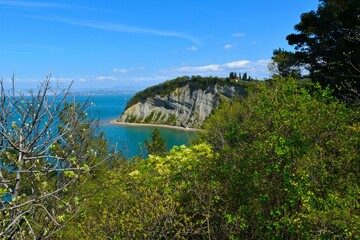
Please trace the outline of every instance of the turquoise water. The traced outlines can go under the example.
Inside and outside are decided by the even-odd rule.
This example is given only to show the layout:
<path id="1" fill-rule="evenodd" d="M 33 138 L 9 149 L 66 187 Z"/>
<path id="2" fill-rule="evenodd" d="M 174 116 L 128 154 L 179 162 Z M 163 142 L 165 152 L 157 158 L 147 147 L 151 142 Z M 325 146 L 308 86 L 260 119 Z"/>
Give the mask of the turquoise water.
<path id="1" fill-rule="evenodd" d="M 110 121 L 116 119 L 124 110 L 127 102 L 134 94 L 125 94 L 111 95 L 96 95 L 90 96 L 90 101 L 94 103 L 91 114 L 95 117 L 99 117 L 100 121 L 100 127 L 105 133 L 107 138 L 111 144 L 116 145 L 123 151 L 126 157 L 131 157 L 141 153 L 141 149 L 144 144 L 145 139 L 151 137 L 151 132 L 156 128 L 144 126 L 139 127 L 118 125 L 116 124 L 111 124 Z M 166 128 L 159 128 L 160 131 L 163 137 L 165 137 L 168 143 L 168 149 L 175 145 L 181 145 L 183 144 L 188 145 L 190 140 L 194 137 L 195 133 L 190 131 L 186 131 Z M 79 96 L 79 100 L 83 100 L 88 97 L 83 96 Z"/>

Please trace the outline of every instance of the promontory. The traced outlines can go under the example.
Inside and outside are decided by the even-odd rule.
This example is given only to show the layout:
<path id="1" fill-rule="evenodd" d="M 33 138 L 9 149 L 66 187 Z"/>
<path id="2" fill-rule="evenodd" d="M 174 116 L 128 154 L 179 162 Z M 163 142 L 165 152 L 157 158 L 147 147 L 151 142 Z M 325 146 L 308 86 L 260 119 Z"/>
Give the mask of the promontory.
<path id="1" fill-rule="evenodd" d="M 158 124 L 174 126 L 178 126 L 186 128 L 198 128 L 202 126 L 204 122 L 211 114 L 221 101 L 239 96 L 245 96 L 245 87 L 235 80 L 226 79 L 217 77 L 183 76 L 148 88 L 135 94 L 128 102 L 124 112 L 116 121 L 120 123 L 135 123 Z"/>

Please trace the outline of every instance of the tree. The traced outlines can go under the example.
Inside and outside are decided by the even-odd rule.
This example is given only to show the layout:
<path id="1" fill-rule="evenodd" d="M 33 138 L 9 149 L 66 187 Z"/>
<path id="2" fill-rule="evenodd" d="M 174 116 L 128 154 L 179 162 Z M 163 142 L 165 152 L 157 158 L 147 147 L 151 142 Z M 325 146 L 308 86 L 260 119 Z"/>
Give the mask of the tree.
<path id="1" fill-rule="evenodd" d="M 145 147 L 149 154 L 156 155 L 160 155 L 164 154 L 167 150 L 167 142 L 165 138 L 164 137 L 163 138 L 159 129 L 156 128 L 152 131 L 151 136 L 151 142 L 149 138 L 145 140 Z"/>
<path id="2" fill-rule="evenodd" d="M 329 88 L 322 90 L 319 84 L 303 87 L 294 79 L 276 78 L 267 83 L 258 84 L 251 89 L 248 97 L 240 102 L 227 102 L 216 111 L 205 124 L 202 139 L 212 146 L 215 152 L 219 152 L 221 161 L 217 174 L 218 179 L 225 192 L 220 193 L 227 209 L 227 217 L 230 221 L 227 228 L 232 229 L 233 238 L 242 239 L 315 239 L 352 238 L 357 239 L 360 235 L 360 214 L 358 210 L 360 197 L 359 166 L 360 153 L 358 149 L 360 138 L 359 112 L 348 108 L 333 97 Z"/>
<path id="3" fill-rule="evenodd" d="M 237 79 L 237 75 L 236 72 L 231 72 L 230 71 L 229 78 L 233 80 L 233 79 Z"/>
<path id="4" fill-rule="evenodd" d="M 294 53 L 289 51 L 284 50 L 285 49 L 278 49 L 274 50 L 273 53 L 272 61 L 269 65 L 269 69 L 274 75 L 275 76 L 277 75 L 285 77 L 292 77 L 299 78 L 301 75 L 301 70 L 299 66 L 298 61 L 296 58 Z"/>
<path id="5" fill-rule="evenodd" d="M 247 81 L 248 80 L 248 76 L 246 72 L 245 72 L 242 77 L 243 82 L 244 81 Z"/>
<path id="6" fill-rule="evenodd" d="M 334 89 L 338 89 L 345 82 L 351 82 L 356 89 L 360 89 L 360 75 L 354 66 L 359 66 L 360 62 L 360 42 L 351 40 L 357 37 L 360 24 L 360 1 L 356 0 L 321 0 L 317 10 L 305 13 L 301 15 L 301 22 L 295 26 L 296 34 L 291 34 L 287 36 L 288 43 L 295 47 L 295 53 L 286 55 L 291 59 L 279 62 L 291 63 L 293 58 L 308 70 L 312 79 L 319 82 L 324 86 L 329 85 Z M 275 60 L 278 57 L 274 56 Z"/>
<path id="7" fill-rule="evenodd" d="M 353 81 L 344 81 L 341 86 L 341 88 L 345 90 L 342 96 L 346 101 L 355 105 L 355 106 L 359 106 L 360 104 L 360 90 Z M 354 75 L 358 77 L 360 76 L 360 62 L 354 62 L 352 59 L 353 52 L 350 52 L 346 54 L 345 55 L 347 59 L 347 63 L 351 66 L 354 71 Z M 360 26 L 353 31 L 352 37 L 351 35 L 346 38 L 350 41 L 360 44 Z"/>
<path id="8" fill-rule="evenodd" d="M 79 205 L 78 189 L 90 174 L 93 167 L 101 163 L 100 158 L 106 162 L 107 150 L 107 145 L 103 134 L 99 134 L 97 130 L 97 122 L 93 120 L 88 120 L 87 115 L 89 108 L 89 103 L 75 103 L 76 97 L 70 104 L 70 86 L 62 90 L 61 85 L 52 83 L 49 76 L 39 87 L 37 91 L 31 91 L 26 95 L 20 92 L 15 94 L 14 87 L 8 93 L 4 88 L 3 81 L 0 82 L 1 90 L 0 109 L 1 113 L 0 126 L 0 238 L 12 239 L 33 238 L 43 238 L 51 236 L 65 224 L 67 219 L 71 217 L 77 210 Z"/>
<path id="9" fill-rule="evenodd" d="M 232 79 L 234 78 L 234 76 L 233 72 L 230 72 L 229 74 L 229 78 Z"/>

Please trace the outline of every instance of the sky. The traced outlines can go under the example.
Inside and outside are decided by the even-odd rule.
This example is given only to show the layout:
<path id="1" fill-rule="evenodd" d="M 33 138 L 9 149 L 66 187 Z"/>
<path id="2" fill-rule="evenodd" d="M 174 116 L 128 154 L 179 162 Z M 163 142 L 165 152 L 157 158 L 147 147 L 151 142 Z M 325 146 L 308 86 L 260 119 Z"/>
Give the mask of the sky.
<path id="1" fill-rule="evenodd" d="M 281 48 L 291 50 L 286 41 L 286 36 L 295 32 L 294 25 L 299 23 L 301 13 L 316 10 L 319 2 L 315 0 L 151 0 L 66 0 L 59 1 L 23 0 L 0 0 L 0 78 L 7 84 L 14 74 L 17 88 L 22 89 L 33 88 L 50 75 L 53 80 L 62 82 L 66 85 L 73 81 L 73 89 L 80 90 L 105 89 L 130 90 L 137 91 L 179 76 L 192 75 L 228 77 L 230 72 L 246 73 L 254 78 L 263 79 L 269 77 L 268 66 L 274 49 Z"/>

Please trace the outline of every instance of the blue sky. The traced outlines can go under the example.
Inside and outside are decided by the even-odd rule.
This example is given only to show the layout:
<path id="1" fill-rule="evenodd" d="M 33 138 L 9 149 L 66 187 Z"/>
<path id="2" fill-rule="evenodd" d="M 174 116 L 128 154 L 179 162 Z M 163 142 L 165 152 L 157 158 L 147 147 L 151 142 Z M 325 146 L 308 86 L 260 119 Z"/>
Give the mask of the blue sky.
<path id="1" fill-rule="evenodd" d="M 267 68 L 273 49 L 280 48 L 291 49 L 287 44 L 286 35 L 294 32 L 293 27 L 299 22 L 301 13 L 317 9 L 318 0 L 170 0 L 66 0 L 60 1 L 0 0 L 0 76 L 6 83 L 15 74 L 17 87 L 24 88 L 35 86 L 49 74 L 55 79 L 67 83 L 74 80 L 73 89 L 111 89 L 138 90 L 182 75 L 194 75 L 227 77 L 230 71 L 246 72 L 251 76 L 261 79 L 268 76 Z"/>

